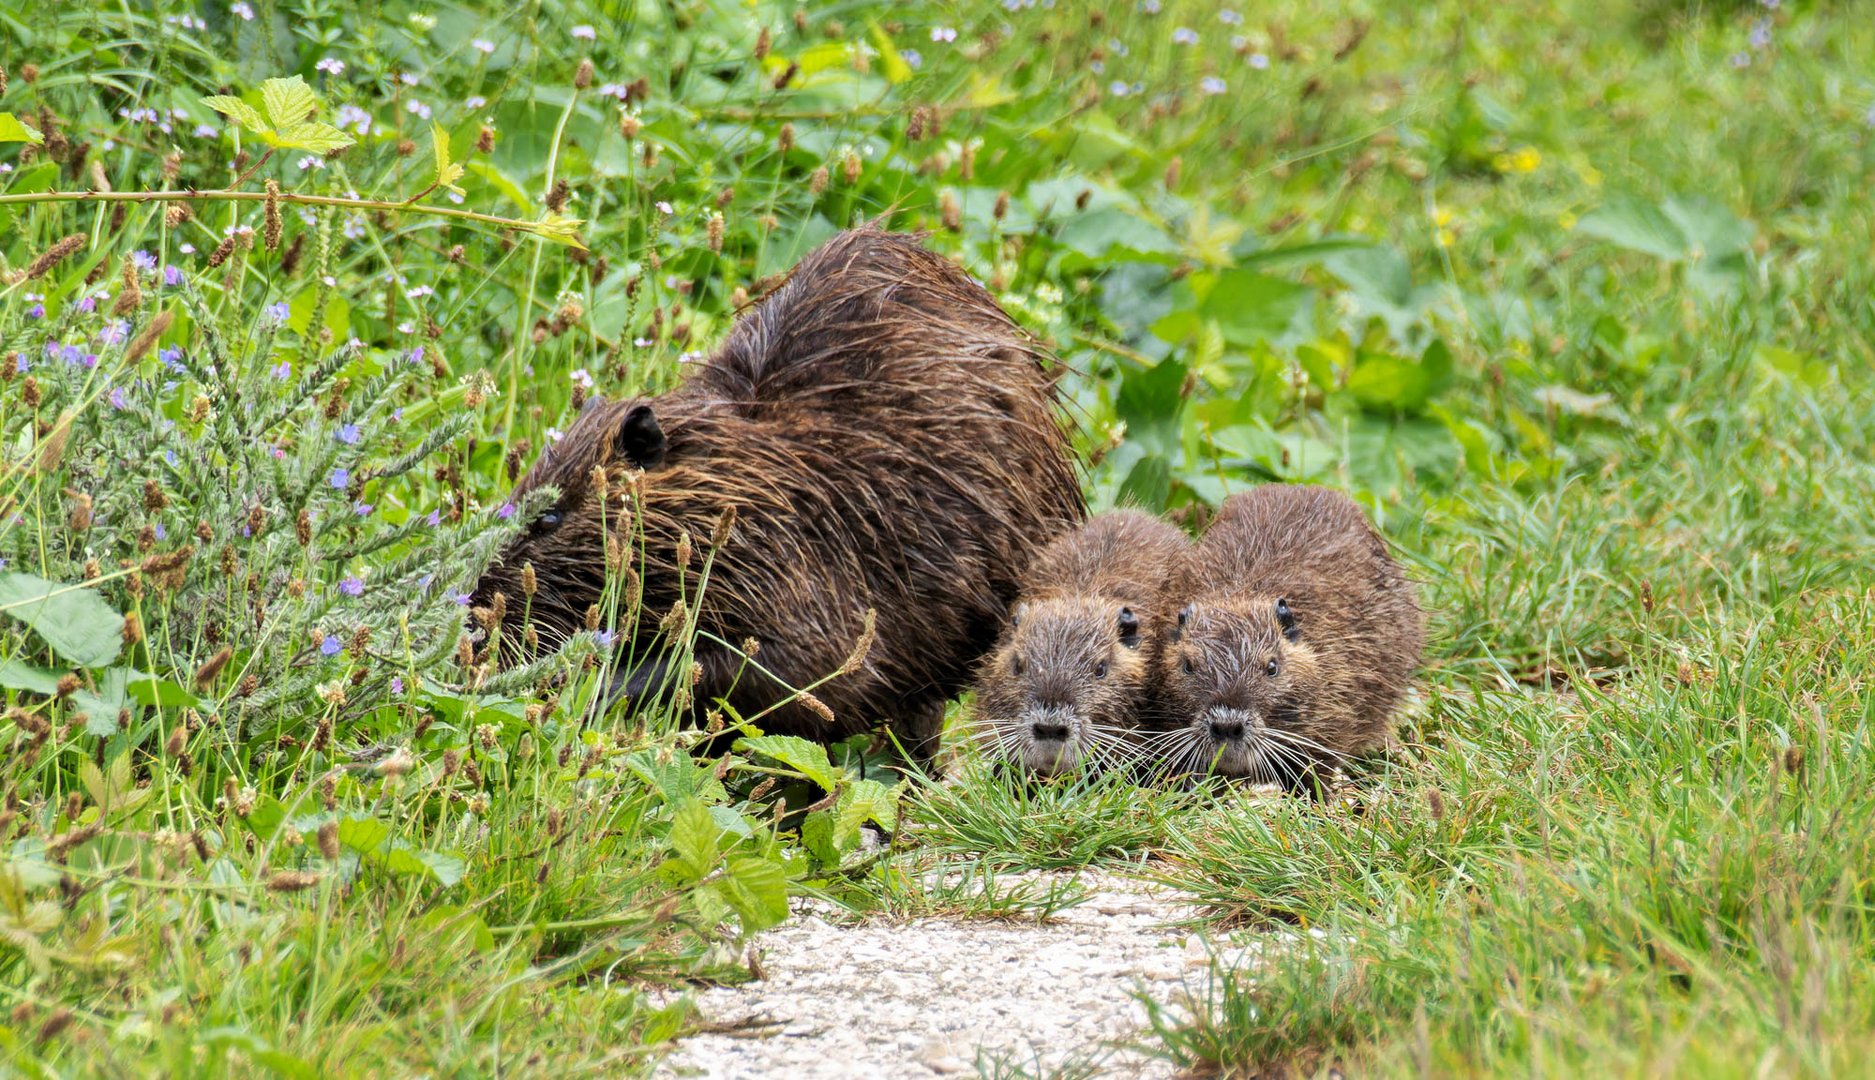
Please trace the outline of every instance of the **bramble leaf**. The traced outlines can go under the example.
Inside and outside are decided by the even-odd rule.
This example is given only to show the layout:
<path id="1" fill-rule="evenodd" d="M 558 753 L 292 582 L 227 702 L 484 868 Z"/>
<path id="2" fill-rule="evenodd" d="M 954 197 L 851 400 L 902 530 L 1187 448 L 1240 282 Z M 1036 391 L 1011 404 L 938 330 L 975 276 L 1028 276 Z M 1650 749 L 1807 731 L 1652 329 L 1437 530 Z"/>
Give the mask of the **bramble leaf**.
<path id="1" fill-rule="evenodd" d="M 21 121 L 13 113 L 0 113 L 0 142 L 25 142 L 37 145 L 44 142 L 43 135 L 37 130 Z"/>
<path id="2" fill-rule="evenodd" d="M 433 140 L 436 169 L 434 185 L 444 188 L 458 195 L 466 194 L 456 182 L 464 174 L 464 168 L 461 164 L 451 163 L 450 156 L 449 136 L 441 124 L 433 124 Z"/>
<path id="3" fill-rule="evenodd" d="M 583 219 L 566 217 L 556 213 L 549 212 L 543 218 L 529 226 L 529 231 L 540 238 L 582 250 L 586 250 L 577 233 L 579 226 L 583 224 Z"/>
<path id="4" fill-rule="evenodd" d="M 225 95 L 215 95 L 202 98 L 203 104 L 226 116 L 254 134 L 265 135 L 268 131 L 268 125 L 259 112 L 238 98 Z"/>
<path id="5" fill-rule="evenodd" d="M 318 98 L 301 77 L 296 75 L 288 79 L 271 78 L 264 81 L 261 88 L 262 100 L 274 128 L 284 133 L 312 119 L 318 110 Z"/>
<path id="6" fill-rule="evenodd" d="M 300 149 L 321 154 L 351 146 L 355 140 L 331 125 L 320 122 L 305 122 L 279 132 L 267 140 L 284 148 Z"/>

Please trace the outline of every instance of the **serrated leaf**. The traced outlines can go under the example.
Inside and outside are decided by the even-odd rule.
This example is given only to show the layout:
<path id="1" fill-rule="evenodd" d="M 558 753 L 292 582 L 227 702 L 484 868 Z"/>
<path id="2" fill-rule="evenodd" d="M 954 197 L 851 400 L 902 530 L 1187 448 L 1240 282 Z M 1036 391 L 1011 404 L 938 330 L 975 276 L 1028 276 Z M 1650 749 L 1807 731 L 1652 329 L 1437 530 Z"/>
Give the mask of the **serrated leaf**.
<path id="1" fill-rule="evenodd" d="M 700 880 L 713 866 L 719 852 L 720 828 L 701 799 L 691 798 L 685 800 L 674 814 L 668 839 L 673 854 L 686 872 L 687 879 L 693 881 Z"/>
<path id="2" fill-rule="evenodd" d="M 0 113 L 0 142 L 25 142 L 37 145 L 44 143 L 43 135 L 37 130 L 21 121 L 13 113 Z"/>
<path id="3" fill-rule="evenodd" d="M 44 669 L 13 659 L 0 661 L 0 687 L 18 690 L 25 690 L 47 696 L 57 694 L 61 673 Z"/>
<path id="4" fill-rule="evenodd" d="M 583 219 L 573 218 L 550 212 L 538 221 L 525 226 L 529 232 L 543 239 L 582 250 L 586 250 L 577 233 L 578 228 L 584 223 Z"/>
<path id="5" fill-rule="evenodd" d="M 289 78 L 271 78 L 264 81 L 261 88 L 263 104 L 274 128 L 284 133 L 310 120 L 318 112 L 318 98 L 302 77 L 296 75 Z"/>
<path id="6" fill-rule="evenodd" d="M 743 738 L 737 741 L 736 748 L 741 751 L 762 755 L 779 761 L 798 772 L 824 789 L 830 791 L 836 787 L 843 773 L 832 765 L 824 746 L 795 736 L 765 735 Z"/>
<path id="7" fill-rule="evenodd" d="M 840 827 L 842 831 L 849 827 L 855 830 L 865 821 L 871 820 L 888 832 L 896 830 L 899 791 L 878 781 L 867 779 L 853 781 L 839 802 Z"/>
<path id="8" fill-rule="evenodd" d="M 214 95 L 202 98 L 202 103 L 232 120 L 247 130 L 259 136 L 268 133 L 268 125 L 260 113 L 239 98 L 225 95 Z"/>
<path id="9" fill-rule="evenodd" d="M 459 195 L 466 194 L 456 183 L 464 173 L 463 165 L 451 163 L 449 137 L 442 125 L 433 123 L 432 130 L 435 161 L 435 169 L 434 184 Z"/>
<path id="10" fill-rule="evenodd" d="M 786 877 L 778 863 L 756 856 L 736 856 L 727 861 L 724 877 L 715 883 L 715 891 L 739 916 L 744 934 L 757 932 L 778 924 L 788 917 Z"/>
<path id="11" fill-rule="evenodd" d="M 31 627 L 58 654 L 80 666 L 95 668 L 110 664 L 121 651 L 124 617 L 111 609 L 95 589 L 65 586 L 28 573 L 0 573 L 0 610 Z"/>
<path id="12" fill-rule="evenodd" d="M 284 148 L 300 149 L 321 154 L 351 146 L 355 142 L 352 138 L 331 125 L 321 122 L 301 122 L 270 136 L 264 135 L 274 145 Z"/>

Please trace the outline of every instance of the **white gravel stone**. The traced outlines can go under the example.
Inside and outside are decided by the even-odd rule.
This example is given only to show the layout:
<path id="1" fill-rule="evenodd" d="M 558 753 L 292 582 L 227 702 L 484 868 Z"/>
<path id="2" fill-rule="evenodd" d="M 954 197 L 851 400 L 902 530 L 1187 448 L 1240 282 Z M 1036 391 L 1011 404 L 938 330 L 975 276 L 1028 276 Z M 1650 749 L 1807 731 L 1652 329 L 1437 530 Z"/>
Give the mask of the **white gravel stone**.
<path id="1" fill-rule="evenodd" d="M 923 1080 L 973 1073 L 979 1053 L 1006 1055 L 1031 1070 L 1096 1057 L 1102 1077 L 1174 1078 L 1172 1065 L 1117 1046 L 1141 1035 L 1146 1013 L 1132 993 L 1141 989 L 1160 1001 L 1175 1002 L 1184 981 L 1204 978 L 1205 947 L 1195 934 L 1169 925 L 1194 913 L 1174 896 L 1133 880 L 1086 871 L 1089 898 L 1046 924 L 936 919 L 837 926 L 805 912 L 824 909 L 805 902 L 795 918 L 759 937 L 764 981 L 693 992 L 703 1018 L 724 1029 L 686 1038 L 659 1066 L 657 1076 L 721 1080 L 824 1080 L 883 1077 Z"/>

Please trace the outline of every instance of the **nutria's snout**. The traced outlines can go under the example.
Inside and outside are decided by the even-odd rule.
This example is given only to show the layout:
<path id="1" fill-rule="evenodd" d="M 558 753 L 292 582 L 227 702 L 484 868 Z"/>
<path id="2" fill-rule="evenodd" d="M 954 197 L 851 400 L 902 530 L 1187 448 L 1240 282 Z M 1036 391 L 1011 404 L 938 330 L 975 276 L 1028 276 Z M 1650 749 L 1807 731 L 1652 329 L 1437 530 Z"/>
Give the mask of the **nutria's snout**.
<path id="1" fill-rule="evenodd" d="M 1209 709 L 1204 718 L 1204 727 L 1213 742 L 1219 744 L 1241 743 L 1253 723 L 1253 718 L 1246 710 L 1230 708 Z"/>

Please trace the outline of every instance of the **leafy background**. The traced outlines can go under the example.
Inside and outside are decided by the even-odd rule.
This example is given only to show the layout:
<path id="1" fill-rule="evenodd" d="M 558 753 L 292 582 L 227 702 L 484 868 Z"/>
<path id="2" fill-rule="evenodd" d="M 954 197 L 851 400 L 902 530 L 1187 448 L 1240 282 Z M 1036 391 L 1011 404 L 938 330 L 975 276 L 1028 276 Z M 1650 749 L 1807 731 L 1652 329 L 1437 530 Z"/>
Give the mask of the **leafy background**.
<path id="1" fill-rule="evenodd" d="M 1869 788 L 1871 259 L 1875 33 L 1849 10 L 1800 4 L 1245 5 L 666 3 L 247 4 L 0 4 L 0 373 L 3 806 L 0 812 L 0 1039 L 23 1072 L 112 1072 L 127 1049 L 153 1070 L 312 1073 L 642 1067 L 694 1018 L 644 990 L 683 976 L 746 977 L 749 940 L 809 893 L 864 913 L 1046 917 L 1075 889 L 944 873 L 1141 864 L 1211 906 L 1207 933 L 1317 925 L 1253 973 L 1222 970 L 1159 1013 L 1148 1046 L 1195 1069 L 1667 1069 L 1845 1071 L 1870 1048 Z M 1420 580 L 1438 629 L 1424 700 L 1351 809 L 1258 805 L 1220 816 L 1205 795 L 1070 784 L 1029 793 L 959 757 L 955 787 L 901 786 L 870 749 L 755 736 L 710 759 L 661 718 L 589 718 L 600 633 L 506 674 L 459 639 L 467 583 L 528 511 L 505 492 L 587 394 L 657 391 L 722 336 L 739 306 L 835 229 L 867 219 L 928 232 L 1060 356 L 1093 504 L 1140 503 L 1195 527 L 1228 491 L 1269 480 L 1332 483 L 1362 498 Z"/>

